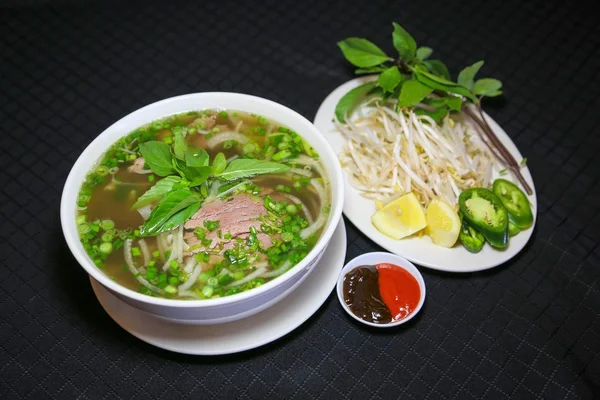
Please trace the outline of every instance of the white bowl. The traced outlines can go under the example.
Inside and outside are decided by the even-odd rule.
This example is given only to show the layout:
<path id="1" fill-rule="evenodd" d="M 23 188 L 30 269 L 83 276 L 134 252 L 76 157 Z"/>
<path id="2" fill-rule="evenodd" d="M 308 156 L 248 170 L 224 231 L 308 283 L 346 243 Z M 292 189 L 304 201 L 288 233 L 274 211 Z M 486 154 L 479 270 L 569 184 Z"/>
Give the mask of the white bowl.
<path id="1" fill-rule="evenodd" d="M 196 324 L 212 324 L 232 321 L 252 315 L 274 304 L 286 296 L 305 279 L 322 256 L 341 217 L 344 196 L 342 172 L 337 156 L 321 133 L 305 118 L 291 109 L 269 100 L 253 96 L 234 93 L 208 92 L 180 96 L 167 99 L 146 106 L 124 117 L 102 132 L 83 152 L 75 163 L 65 183 L 61 201 L 61 224 L 66 241 L 72 253 L 87 273 L 119 298 L 134 307 L 156 316 L 179 323 Z M 217 299 L 197 300 L 177 300 L 150 297 L 124 287 L 110 279 L 91 261 L 80 242 L 76 224 L 76 202 L 82 182 L 104 152 L 120 138 L 147 123 L 174 114 L 201 109 L 230 109 L 263 115 L 296 131 L 312 145 L 319 154 L 331 180 L 332 201 L 330 215 L 321 237 L 315 246 L 303 260 L 289 271 L 277 278 L 257 288 L 238 294 Z"/>
<path id="2" fill-rule="evenodd" d="M 409 321 L 419 312 L 423 305 L 426 295 L 426 287 L 422 276 L 418 269 L 409 261 L 399 256 L 390 253 L 380 252 L 372 252 L 363 254 L 353 259 L 346 264 L 340 273 L 337 284 L 337 294 L 339 302 L 347 313 L 356 320 L 367 325 L 379 328 L 386 328 L 398 326 Z M 356 267 L 367 265 L 376 265 L 382 263 L 387 263 L 396 265 L 402 268 L 408 272 L 417 280 L 420 290 L 420 298 L 415 310 L 403 319 L 385 324 L 378 324 L 363 320 L 352 312 L 344 300 L 343 293 L 343 283 L 345 275 Z"/>

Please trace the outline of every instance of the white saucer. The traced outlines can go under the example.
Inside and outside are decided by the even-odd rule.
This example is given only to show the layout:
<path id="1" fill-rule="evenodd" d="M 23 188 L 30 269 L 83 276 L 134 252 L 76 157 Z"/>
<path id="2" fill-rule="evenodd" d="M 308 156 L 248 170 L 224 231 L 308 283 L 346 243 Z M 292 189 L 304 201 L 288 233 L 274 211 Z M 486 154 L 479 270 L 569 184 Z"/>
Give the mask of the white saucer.
<path id="1" fill-rule="evenodd" d="M 157 318 L 133 308 L 110 293 L 90 276 L 92 287 L 100 303 L 111 318 L 125 330 L 140 339 L 157 347 L 180 353 L 196 355 L 219 355 L 239 352 L 255 348 L 271 342 L 289 333 L 311 317 L 327 299 L 335 286 L 340 272 L 344 264 L 346 252 L 346 230 L 342 218 L 320 262 L 302 284 L 284 299 L 273 306 L 259 313 L 244 319 L 224 324 L 199 326 L 177 324 Z"/>
<path id="2" fill-rule="evenodd" d="M 379 232 L 373 225 L 370 217 L 376 210 L 374 201 L 361 196 L 358 190 L 354 189 L 349 183 L 347 175 L 344 171 L 345 188 L 345 199 L 343 212 L 354 225 L 369 238 L 385 249 L 393 253 L 406 258 L 416 264 L 434 269 L 451 272 L 471 272 L 493 268 L 515 257 L 525 246 L 533 234 L 534 226 L 510 238 L 508 246 L 505 250 L 496 250 L 488 244 L 477 254 L 469 253 L 460 243 L 449 249 L 435 245 L 428 236 L 418 237 L 411 237 L 399 240 L 392 239 Z M 341 97 L 349 91 L 365 82 L 373 79 L 373 77 L 362 77 L 351 80 L 340 86 L 328 95 L 319 108 L 314 120 L 315 125 L 330 143 L 336 153 L 340 153 L 345 143 L 343 136 L 336 130 L 333 121 L 335 107 Z M 503 129 L 486 114 L 485 116 L 495 134 L 517 161 L 521 160 L 522 156 L 513 142 Z M 534 194 L 528 197 L 535 217 L 537 208 L 537 201 L 532 177 L 528 168 L 524 167 L 520 171 L 533 190 Z M 506 175 L 505 179 L 516 181 L 511 175 Z"/>

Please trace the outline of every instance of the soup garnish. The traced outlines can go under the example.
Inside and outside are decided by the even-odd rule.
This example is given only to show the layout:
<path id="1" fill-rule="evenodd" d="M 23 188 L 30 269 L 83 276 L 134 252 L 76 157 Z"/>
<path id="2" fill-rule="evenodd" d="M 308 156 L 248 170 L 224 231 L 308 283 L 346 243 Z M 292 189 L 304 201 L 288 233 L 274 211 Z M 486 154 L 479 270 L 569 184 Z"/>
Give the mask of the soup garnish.
<path id="1" fill-rule="evenodd" d="M 82 244 L 93 262 L 116 282 L 147 295 L 178 299 L 205 299 L 233 295 L 259 286 L 283 274 L 303 259 L 316 243 L 328 218 L 330 207 L 330 190 L 328 177 L 316 151 L 297 133 L 264 117 L 237 111 L 204 110 L 175 115 L 148 124 L 120 139 L 102 156 L 94 170 L 88 173 L 79 193 L 77 223 Z"/>

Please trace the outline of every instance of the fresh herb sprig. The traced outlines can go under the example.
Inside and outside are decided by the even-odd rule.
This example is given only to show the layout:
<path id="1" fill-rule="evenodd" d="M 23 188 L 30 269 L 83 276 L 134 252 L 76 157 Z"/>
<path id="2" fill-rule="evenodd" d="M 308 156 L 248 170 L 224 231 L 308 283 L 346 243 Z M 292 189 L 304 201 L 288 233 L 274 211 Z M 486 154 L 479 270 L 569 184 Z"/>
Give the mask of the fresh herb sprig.
<path id="1" fill-rule="evenodd" d="M 214 158 L 211 165 L 209 155 L 205 150 L 188 147 L 182 135 L 175 131 L 172 147 L 160 141 L 149 141 L 139 145 L 139 150 L 147 165 L 156 175 L 164 177 L 137 199 L 132 208 L 137 209 L 158 201 L 147 219 L 140 229 L 140 236 L 154 236 L 162 232 L 170 230 L 184 223 L 197 212 L 208 195 L 210 187 L 215 180 L 232 182 L 260 174 L 277 173 L 286 172 L 290 166 L 276 162 L 252 159 L 237 159 L 227 162 L 223 153 L 218 153 Z"/>
<path id="2" fill-rule="evenodd" d="M 397 58 L 390 57 L 375 44 L 364 38 L 351 37 L 339 42 L 338 45 L 347 60 L 356 67 L 355 74 L 378 74 L 377 79 L 363 84 L 345 94 L 338 103 L 335 110 L 336 117 L 342 124 L 355 108 L 370 95 L 378 95 L 385 100 L 396 99 L 396 108 L 414 107 L 414 112 L 420 115 L 428 115 L 437 122 L 450 113 L 461 111 L 472 120 L 478 133 L 495 155 L 517 176 L 527 193 L 531 195 L 533 191 L 520 172 L 521 166 L 493 132 L 483 114 L 481 100 L 485 97 L 495 97 L 501 95 L 502 84 L 499 80 L 491 78 L 474 79 L 485 62 L 480 61 L 464 68 L 459 74 L 456 81 L 453 81 L 446 65 L 438 59 L 429 59 L 434 51 L 428 47 L 418 47 L 414 38 L 399 24 L 393 23 L 392 42 L 398 54 Z"/>

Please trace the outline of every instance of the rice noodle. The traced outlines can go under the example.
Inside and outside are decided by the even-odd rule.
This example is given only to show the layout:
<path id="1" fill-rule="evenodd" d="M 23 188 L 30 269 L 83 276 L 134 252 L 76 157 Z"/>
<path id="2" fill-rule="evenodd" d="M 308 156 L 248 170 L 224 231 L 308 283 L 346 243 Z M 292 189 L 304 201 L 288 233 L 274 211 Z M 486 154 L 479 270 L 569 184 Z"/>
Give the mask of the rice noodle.
<path id="1" fill-rule="evenodd" d="M 291 163 L 296 163 L 302 165 L 308 165 L 315 169 L 316 172 L 322 177 L 324 181 L 328 181 L 328 176 L 318 160 L 305 155 L 301 155 L 296 158 L 288 161 Z"/>
<path id="2" fill-rule="evenodd" d="M 309 170 L 297 168 L 290 168 L 288 171 L 288 173 L 300 175 L 302 175 L 306 177 L 312 177 L 313 175 L 311 171 Z"/>
<path id="3" fill-rule="evenodd" d="M 395 111 L 392 104 L 382 105 L 372 101 L 369 106 L 363 106 L 359 115 L 347 119 L 345 124 L 336 123 L 337 130 L 343 135 L 346 141 L 339 158 L 352 186 L 361 192 L 362 196 L 387 203 L 408 192 L 414 192 L 423 205 L 428 205 L 433 197 L 439 196 L 452 205 L 456 204 L 461 191 L 474 187 L 487 187 L 492 177 L 492 171 L 497 166 L 495 157 L 468 121 L 463 120 L 460 115 L 447 116 L 437 124 L 430 116 L 416 114 L 412 108 L 405 108 Z M 298 163 L 307 163 L 307 159 L 297 158 Z"/>
<path id="4" fill-rule="evenodd" d="M 194 256 L 190 257 L 185 265 L 184 270 L 184 272 L 189 274 L 190 273 L 192 272 L 196 264 L 196 261 L 194 257 L 192 257 Z"/>
<path id="5" fill-rule="evenodd" d="M 200 265 L 196 265 L 187 280 L 178 287 L 179 292 L 187 290 L 191 288 L 196 282 L 198 277 L 202 270 L 202 268 Z"/>
<path id="6" fill-rule="evenodd" d="M 216 194 L 216 199 L 219 199 L 225 197 L 230 194 L 233 193 L 245 184 L 250 183 L 250 181 L 244 181 L 223 192 L 217 195 Z M 206 205 L 206 200 L 205 203 Z"/>
<path id="7" fill-rule="evenodd" d="M 183 247 L 184 243 L 183 236 L 183 224 L 181 224 L 178 229 L 177 242 L 177 259 L 179 263 L 183 263 Z"/>
<path id="8" fill-rule="evenodd" d="M 261 276 L 264 278 L 273 278 L 281 275 L 287 271 L 291 266 L 292 265 L 291 261 L 287 260 L 280 266 L 280 267 L 276 269 L 266 273 Z"/>
<path id="9" fill-rule="evenodd" d="M 150 215 L 152 210 L 150 206 L 144 206 L 146 207 L 142 207 L 137 210 L 144 220 L 147 220 Z"/>
<path id="10" fill-rule="evenodd" d="M 140 283 L 147 288 L 155 293 L 163 295 L 165 291 L 153 285 L 142 276 L 140 272 L 135 266 L 133 261 L 133 257 L 131 251 L 132 239 L 126 239 L 123 246 L 124 252 L 124 257 L 129 270 Z"/>
<path id="11" fill-rule="evenodd" d="M 138 243 L 141 249 L 144 259 L 144 266 L 148 265 L 151 259 L 150 252 L 145 240 L 143 239 L 139 239 Z"/>
<path id="12" fill-rule="evenodd" d="M 267 268 L 266 265 L 265 267 L 259 268 L 258 268 L 253 272 L 241 279 L 237 281 L 231 282 L 228 286 L 232 287 L 233 286 L 238 286 L 246 283 L 256 278 L 260 277 L 266 272 Z"/>
<path id="13" fill-rule="evenodd" d="M 249 138 L 243 134 L 235 132 L 222 132 L 215 135 L 206 141 L 207 148 L 213 148 L 226 141 L 231 140 L 237 141 L 238 143 L 245 144 L 249 142 Z"/>
<path id="14" fill-rule="evenodd" d="M 190 297 L 196 299 L 201 299 L 199 295 L 193 291 L 187 290 L 183 290 L 185 291 L 179 291 L 178 293 L 180 297 Z"/>
<path id="15" fill-rule="evenodd" d="M 306 205 L 297 197 L 291 194 L 285 192 L 284 196 L 285 196 L 294 203 L 300 205 L 301 205 L 303 213 L 305 217 L 309 224 L 310 225 L 314 224 L 314 219 L 310 213 L 310 212 Z"/>
<path id="16" fill-rule="evenodd" d="M 326 214 L 322 211 L 320 211 L 319 216 L 315 222 L 304 229 L 300 232 L 300 235 L 302 239 L 306 239 L 317 232 L 320 228 L 324 225 L 328 218 L 328 214 Z"/>
<path id="17" fill-rule="evenodd" d="M 173 260 L 177 259 L 178 257 L 177 251 L 179 250 L 178 242 L 179 238 L 179 235 L 175 235 L 169 234 L 166 241 L 168 245 L 169 239 L 170 238 L 172 238 L 172 241 L 170 250 L 170 254 L 168 258 L 164 264 L 162 268 L 163 271 L 166 271 L 169 267 L 170 262 Z"/>

